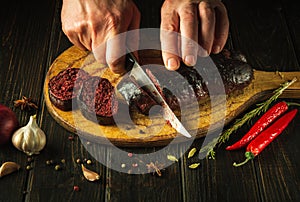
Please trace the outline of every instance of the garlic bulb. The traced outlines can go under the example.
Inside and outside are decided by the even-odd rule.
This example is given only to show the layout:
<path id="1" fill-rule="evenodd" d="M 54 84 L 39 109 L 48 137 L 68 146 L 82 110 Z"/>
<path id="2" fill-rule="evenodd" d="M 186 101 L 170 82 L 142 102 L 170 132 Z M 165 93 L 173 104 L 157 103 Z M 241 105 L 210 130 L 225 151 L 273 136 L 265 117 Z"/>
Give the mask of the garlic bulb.
<path id="1" fill-rule="evenodd" d="M 45 134 L 36 123 L 36 115 L 32 115 L 34 116 L 31 116 L 29 121 L 27 125 L 15 131 L 12 137 L 12 142 L 13 144 L 16 148 L 30 156 L 34 154 L 39 154 L 39 153 L 44 147 L 46 143 L 46 136 Z"/>

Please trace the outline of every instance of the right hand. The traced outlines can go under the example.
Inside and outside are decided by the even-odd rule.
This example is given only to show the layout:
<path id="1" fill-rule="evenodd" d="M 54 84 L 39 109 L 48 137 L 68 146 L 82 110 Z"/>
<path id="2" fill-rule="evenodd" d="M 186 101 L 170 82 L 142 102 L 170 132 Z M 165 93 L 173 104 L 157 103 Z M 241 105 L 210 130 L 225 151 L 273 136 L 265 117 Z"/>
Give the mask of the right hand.
<path id="1" fill-rule="evenodd" d="M 194 66 L 196 63 L 197 55 L 203 56 L 207 56 L 211 53 L 219 53 L 223 48 L 227 40 L 229 27 L 229 21 L 225 5 L 219 0 L 165 0 L 161 10 L 161 42 L 163 49 L 162 55 L 165 66 L 170 70 L 175 70 L 179 68 L 181 58 L 184 63 L 188 66 Z M 179 33 L 182 35 L 177 35 L 173 33 Z"/>
<path id="2" fill-rule="evenodd" d="M 140 12 L 132 0 L 86 0 L 82 1 L 78 0 L 63 0 L 61 15 L 62 26 L 62 30 L 73 44 L 82 49 L 93 51 L 95 57 L 100 63 L 107 64 L 113 72 L 119 74 L 124 72 L 125 58 L 124 54 L 126 50 L 126 43 L 131 43 L 120 37 L 113 37 L 128 30 L 138 29 L 140 22 Z M 138 39 L 134 39 L 135 44 Z"/>

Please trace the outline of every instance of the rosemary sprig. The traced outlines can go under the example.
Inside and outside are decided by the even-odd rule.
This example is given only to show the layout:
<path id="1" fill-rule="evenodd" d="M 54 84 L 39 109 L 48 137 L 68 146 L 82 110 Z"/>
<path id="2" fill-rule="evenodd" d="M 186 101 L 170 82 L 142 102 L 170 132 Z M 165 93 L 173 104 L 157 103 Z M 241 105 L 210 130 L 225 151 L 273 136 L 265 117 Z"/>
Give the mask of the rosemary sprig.
<path id="1" fill-rule="evenodd" d="M 214 138 L 211 142 L 202 148 L 201 148 L 200 152 L 206 152 L 206 156 L 208 157 L 215 158 L 215 153 L 214 149 L 217 144 L 220 145 L 225 142 L 229 139 L 230 135 L 246 123 L 256 116 L 260 115 L 262 113 L 266 112 L 266 111 L 269 107 L 283 92 L 286 89 L 294 83 L 298 79 L 294 78 L 290 81 L 288 81 L 284 83 L 277 89 L 273 91 L 273 95 L 267 100 L 264 102 L 257 104 L 257 108 L 256 108 L 245 114 L 242 118 L 238 119 L 234 122 L 233 126 L 223 132 L 218 138 Z"/>

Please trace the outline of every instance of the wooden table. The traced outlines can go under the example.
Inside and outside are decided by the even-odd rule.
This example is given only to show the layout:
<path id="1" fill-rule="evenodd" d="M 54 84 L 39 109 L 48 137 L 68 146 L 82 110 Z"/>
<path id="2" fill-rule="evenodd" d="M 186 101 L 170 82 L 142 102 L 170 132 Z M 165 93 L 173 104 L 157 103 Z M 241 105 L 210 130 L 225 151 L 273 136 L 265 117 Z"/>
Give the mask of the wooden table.
<path id="1" fill-rule="evenodd" d="M 244 151 L 227 152 L 224 144 L 217 149 L 216 160 L 206 159 L 200 161 L 200 166 L 196 170 L 189 169 L 188 165 L 195 161 L 199 162 L 197 158 L 188 159 L 186 154 L 177 162 L 164 169 L 161 177 L 152 174 L 132 175 L 126 173 L 133 165 L 127 165 L 122 173 L 109 168 L 111 156 L 114 155 L 111 147 L 91 143 L 87 145 L 90 149 L 98 152 L 105 160 L 107 166 L 102 165 L 90 154 L 77 136 L 72 134 L 56 123 L 46 109 L 42 90 L 45 76 L 49 67 L 58 56 L 71 45 L 61 30 L 60 17 L 61 1 L 8 1 L 0 7 L 0 28 L 1 38 L 0 61 L 0 103 L 5 104 L 15 111 L 21 125 L 25 125 L 33 112 L 22 111 L 13 106 L 13 101 L 19 99 L 24 95 L 33 98 L 39 107 L 37 115 L 38 122 L 47 135 L 47 145 L 40 155 L 36 155 L 31 159 L 17 150 L 10 144 L 0 146 L 0 164 L 9 161 L 15 161 L 21 165 L 21 170 L 0 179 L 0 201 L 160 201 L 300 201 L 300 166 L 299 162 L 300 151 L 299 147 L 300 137 L 300 113 L 283 133 L 256 158 L 242 167 L 236 168 L 231 165 L 235 161 L 242 161 L 244 157 Z M 275 0 L 257 1 L 251 1 L 223 0 L 227 7 L 230 19 L 230 35 L 226 46 L 243 52 L 252 66 L 257 69 L 271 71 L 300 71 L 300 8 L 299 3 Z M 159 27 L 161 1 L 144 0 L 136 2 L 142 14 L 141 28 Z M 101 174 L 100 180 L 96 182 L 88 182 L 82 175 L 80 164 L 76 163 L 76 159 L 91 159 L 92 165 L 85 164 L 88 168 Z M 151 153 L 161 148 L 123 148 L 126 152 L 139 153 Z M 228 144 L 234 142 L 250 128 L 248 124 L 233 134 Z M 179 144 L 169 149 L 170 154 L 185 151 L 185 145 Z M 192 147 L 200 148 L 204 139 L 197 139 Z M 55 164 L 60 164 L 62 169 L 57 172 L 54 168 Z M 46 165 L 46 160 L 54 160 L 54 165 Z M 80 192 L 73 191 L 73 186 L 79 186 Z M 146 165 L 136 160 L 139 166 Z M 30 170 L 25 169 L 28 165 L 32 166 Z M 70 136 L 75 138 L 70 140 Z M 64 159 L 65 163 L 60 162 Z"/>

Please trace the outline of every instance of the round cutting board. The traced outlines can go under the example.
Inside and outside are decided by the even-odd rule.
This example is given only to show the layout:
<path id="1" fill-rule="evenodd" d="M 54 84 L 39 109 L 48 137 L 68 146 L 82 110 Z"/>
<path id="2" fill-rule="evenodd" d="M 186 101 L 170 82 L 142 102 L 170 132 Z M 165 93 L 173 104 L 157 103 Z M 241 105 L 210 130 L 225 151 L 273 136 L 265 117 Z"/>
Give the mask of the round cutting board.
<path id="1" fill-rule="evenodd" d="M 124 123 L 107 126 L 103 126 L 96 123 L 85 118 L 79 109 L 74 109 L 71 111 L 63 111 L 55 107 L 50 101 L 48 91 L 48 86 L 49 80 L 60 72 L 69 67 L 83 69 L 93 76 L 100 76 L 109 79 L 111 83 L 115 86 L 121 78 L 121 76 L 113 73 L 105 65 L 97 63 L 90 52 L 81 50 L 73 46 L 57 57 L 50 67 L 46 76 L 43 90 L 47 109 L 52 116 L 61 126 L 74 133 L 92 142 L 103 144 L 113 144 L 117 146 L 131 147 L 148 146 L 164 146 L 172 142 L 183 142 L 191 139 L 189 139 L 180 135 L 164 120 L 160 114 L 149 117 L 139 114 L 132 114 L 133 121 L 129 120 L 128 123 Z M 284 73 L 272 72 L 254 71 L 254 78 L 248 87 L 227 97 L 225 106 L 221 106 L 214 112 L 219 114 L 212 116 L 210 104 L 210 100 L 204 100 L 200 103 L 196 113 L 191 109 L 186 116 L 185 126 L 195 139 L 206 135 L 208 130 L 213 131 L 228 123 L 259 99 L 265 98 L 271 94 L 272 90 L 278 88 L 280 84 L 296 76 L 300 79 L 300 72 Z M 149 50 L 140 52 L 139 57 L 142 64 L 162 64 L 160 52 L 152 50 Z M 290 91 L 286 91 L 286 97 L 293 97 L 300 98 L 300 82 L 296 82 L 293 86 Z"/>

